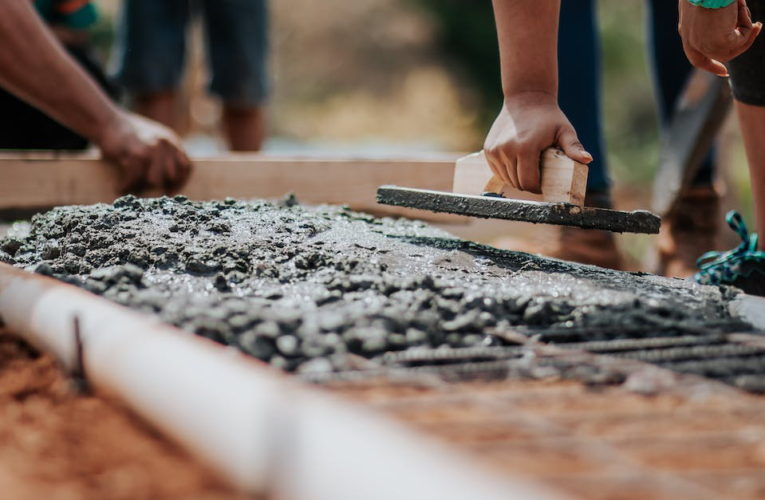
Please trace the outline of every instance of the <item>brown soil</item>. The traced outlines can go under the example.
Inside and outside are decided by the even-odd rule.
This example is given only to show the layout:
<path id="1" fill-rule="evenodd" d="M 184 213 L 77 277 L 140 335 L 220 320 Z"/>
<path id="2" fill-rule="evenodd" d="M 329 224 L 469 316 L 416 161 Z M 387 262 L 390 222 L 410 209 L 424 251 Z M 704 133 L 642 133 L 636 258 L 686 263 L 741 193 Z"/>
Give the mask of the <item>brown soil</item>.
<path id="1" fill-rule="evenodd" d="M 195 499 L 216 500 L 244 498 L 227 488 L 221 480 L 174 445 L 157 434 L 120 405 L 103 397 L 79 394 L 70 379 L 66 378 L 49 355 L 41 355 L 21 340 L 0 328 L 0 489 L 2 498 L 18 500 L 59 499 Z"/>

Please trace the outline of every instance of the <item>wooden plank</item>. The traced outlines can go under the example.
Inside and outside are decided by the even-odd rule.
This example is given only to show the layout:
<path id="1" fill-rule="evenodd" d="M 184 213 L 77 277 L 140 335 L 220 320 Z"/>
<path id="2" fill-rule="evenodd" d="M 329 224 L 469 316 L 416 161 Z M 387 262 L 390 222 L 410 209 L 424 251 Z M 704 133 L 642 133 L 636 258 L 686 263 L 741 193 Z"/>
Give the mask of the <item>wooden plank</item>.
<path id="1" fill-rule="evenodd" d="M 418 160 L 302 158 L 244 154 L 214 158 L 198 158 L 194 160 L 194 172 L 181 193 L 194 200 L 208 200 L 229 197 L 240 199 L 277 198 L 291 192 L 304 204 L 345 204 L 356 210 L 371 212 L 382 215 L 400 215 L 423 219 L 424 214 L 420 211 L 382 206 L 376 203 L 376 190 L 380 185 L 393 184 L 447 191 L 452 188 L 455 156 L 444 156 Z M 43 153 L 11 154 L 0 154 L 0 208 L 30 208 L 77 204 L 110 203 L 120 195 L 116 192 L 117 172 L 113 166 L 93 155 L 74 155 Z M 468 218 L 433 214 L 425 219 L 440 222 L 465 223 Z M 161 192 L 146 192 L 143 196 L 159 196 Z"/>
<path id="2" fill-rule="evenodd" d="M 553 147 L 544 151 L 541 158 L 541 188 L 543 194 L 539 195 L 515 189 L 505 184 L 493 174 L 483 152 L 476 153 L 458 160 L 455 167 L 453 192 L 462 194 L 479 195 L 485 192 L 492 192 L 502 194 L 507 198 L 530 201 L 571 203 L 577 205 L 583 205 L 585 196 L 588 172 L 588 167 L 569 158 L 561 151 Z"/>

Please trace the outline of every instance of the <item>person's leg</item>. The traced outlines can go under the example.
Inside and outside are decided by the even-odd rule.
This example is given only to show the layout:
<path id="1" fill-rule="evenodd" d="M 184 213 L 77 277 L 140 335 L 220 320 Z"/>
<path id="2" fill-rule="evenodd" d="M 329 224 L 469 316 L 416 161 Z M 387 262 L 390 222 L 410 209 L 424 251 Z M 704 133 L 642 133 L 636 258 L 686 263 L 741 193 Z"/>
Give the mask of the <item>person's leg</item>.
<path id="1" fill-rule="evenodd" d="M 133 108 L 135 112 L 153 120 L 163 124 L 177 131 L 179 126 L 176 110 L 178 105 L 176 90 L 166 90 L 164 91 L 148 91 L 136 93 L 133 98 Z"/>
<path id="2" fill-rule="evenodd" d="M 748 51 L 728 63 L 732 93 L 734 98 L 749 167 L 754 208 L 755 227 L 760 235 L 765 234 L 765 139 L 765 64 L 765 38 L 760 36 Z M 741 216 L 732 212 L 728 216 L 729 225 L 740 235 L 743 241 L 736 251 L 723 254 L 714 253 L 704 256 L 700 272 L 695 277 L 700 283 L 730 285 L 738 287 L 750 294 L 765 295 L 765 254 L 762 243 L 757 246 L 758 240 L 747 232 Z M 754 21 L 765 21 L 765 0 L 750 0 L 749 5 Z"/>
<path id="3" fill-rule="evenodd" d="M 264 105 L 268 92 L 267 56 L 268 52 L 268 8 L 266 0 L 205 0 L 204 5 L 204 15 L 207 29 L 209 54 L 213 77 L 210 86 L 211 92 L 220 97 L 224 102 L 223 126 L 230 148 L 235 151 L 256 151 L 261 149 L 265 133 L 265 118 Z"/>
<path id="4" fill-rule="evenodd" d="M 648 52 L 652 77 L 656 94 L 657 107 L 662 133 L 669 127 L 678 101 L 694 69 L 687 59 L 677 29 L 679 21 L 678 11 L 676 2 L 669 2 L 665 0 L 650 0 L 647 4 L 647 37 L 649 45 Z M 714 156 L 711 152 L 703 164 L 693 182 L 694 186 L 712 185 L 714 175 Z"/>
<path id="5" fill-rule="evenodd" d="M 610 187 L 605 149 L 602 131 L 602 95 L 600 42 L 597 21 L 597 7 L 596 0 L 563 0 L 561 4 L 558 50 L 559 70 L 559 105 L 571 122 L 584 146 L 593 158 L 589 171 L 588 184 L 588 191 L 606 194 Z"/>
<path id="6" fill-rule="evenodd" d="M 119 22 L 117 33 L 117 66 L 116 76 L 134 100 L 134 107 L 137 112 L 173 128 L 177 128 L 176 109 L 176 94 L 182 75 L 185 56 L 185 40 L 190 11 L 189 0 L 125 0 Z"/>
<path id="7" fill-rule="evenodd" d="M 610 187 L 602 129 L 601 94 L 601 59 L 596 0 L 564 0 L 561 4 L 558 51 L 559 67 L 559 105 L 577 131 L 579 138 L 594 158 L 589 168 L 586 205 L 601 208 L 611 208 Z M 616 269 L 624 269 L 624 263 L 612 233 L 604 231 L 588 230 L 563 227 L 554 229 L 554 236 L 538 248 L 538 252 L 555 258 Z"/>
<path id="8" fill-rule="evenodd" d="M 737 101 L 736 106 L 739 122 L 748 160 L 754 208 L 754 215 L 756 230 L 765 239 L 765 113 L 765 105 L 750 105 Z M 759 248 L 765 251 L 765 246 L 760 242 Z M 761 82 L 765 87 L 765 79 Z"/>
<path id="9" fill-rule="evenodd" d="M 728 64 L 731 81 L 731 85 L 749 166 L 754 207 L 755 226 L 759 234 L 765 237 L 765 38 L 761 34 L 749 50 Z M 749 5 L 754 21 L 765 21 L 765 0 L 750 0 Z"/>
<path id="10" fill-rule="evenodd" d="M 719 197 L 713 186 L 714 170 L 714 154 L 710 153 L 695 177 L 691 188 L 682 194 L 673 213 L 664 216 L 661 232 L 657 240 L 655 259 L 650 266 L 655 273 L 684 278 L 692 275 L 697 271 L 696 260 L 700 254 L 715 249 L 719 225 Z M 669 2 L 665 0 L 646 1 L 648 52 L 655 93 L 661 132 L 665 133 L 670 125 L 678 102 L 694 69 L 685 56 L 680 38 L 677 33 L 678 11 L 676 2 Z"/>
<path id="11" fill-rule="evenodd" d="M 750 49 L 749 57 L 729 64 L 736 109 L 748 161 L 754 209 L 755 228 L 758 235 L 765 235 L 765 139 L 765 67 L 765 39 L 754 42 L 760 47 Z M 714 252 L 703 255 L 700 260 L 700 270 L 694 277 L 697 282 L 704 284 L 734 286 L 749 294 L 765 296 L 765 245 L 759 242 L 756 235 L 749 234 L 742 218 L 737 212 L 730 212 L 727 217 L 728 223 L 742 239 L 742 243 L 733 251 L 724 253 Z M 754 17 L 754 21 L 763 20 L 763 17 Z M 756 54 L 757 60 L 752 60 Z"/>
<path id="12" fill-rule="evenodd" d="M 253 106 L 241 107 L 224 103 L 223 116 L 223 128 L 228 141 L 229 147 L 232 151 L 259 151 L 262 147 L 265 136 L 265 111 L 263 106 Z"/>

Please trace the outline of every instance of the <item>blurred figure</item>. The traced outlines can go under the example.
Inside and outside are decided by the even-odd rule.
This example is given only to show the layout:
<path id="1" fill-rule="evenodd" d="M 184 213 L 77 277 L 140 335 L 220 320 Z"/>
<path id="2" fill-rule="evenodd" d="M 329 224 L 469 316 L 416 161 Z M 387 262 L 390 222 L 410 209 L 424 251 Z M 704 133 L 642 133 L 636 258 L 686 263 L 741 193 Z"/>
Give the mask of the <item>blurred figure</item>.
<path id="1" fill-rule="evenodd" d="M 589 177 L 586 205 L 611 209 L 610 182 L 604 144 L 601 111 L 601 69 L 596 0 L 563 0 L 561 6 L 558 51 L 560 81 L 559 104 L 593 157 Z M 713 186 L 714 174 L 713 155 L 709 154 L 694 180 L 692 189 L 683 194 L 675 212 L 664 220 L 661 234 L 657 242 L 658 259 L 652 271 L 669 276 L 688 277 L 696 273 L 696 260 L 701 253 L 714 249 L 719 227 L 719 197 Z M 661 131 L 665 131 L 671 122 L 676 105 L 693 70 L 684 53 L 682 42 L 677 32 L 678 18 L 677 2 L 662 0 L 646 0 L 645 4 L 649 60 L 653 79 Z M 611 233 L 568 228 L 559 232 L 559 244 L 549 252 L 555 257 L 618 269 L 626 267 Z"/>
<path id="2" fill-rule="evenodd" d="M 135 109 L 145 116 L 177 129 L 176 102 L 184 68 L 187 36 L 191 20 L 197 15 L 202 15 L 206 31 L 208 60 L 212 75 L 209 91 L 223 100 L 223 128 L 230 148 L 235 151 L 260 151 L 264 137 L 265 123 L 263 106 L 268 92 L 267 57 L 268 51 L 268 0 L 125 0 L 118 30 L 117 51 L 118 64 L 117 77 L 134 99 Z"/>
<path id="3" fill-rule="evenodd" d="M 597 0 L 559 0 L 560 10 L 557 49 L 558 82 L 556 103 L 567 120 L 560 120 L 561 130 L 557 136 L 562 140 L 576 135 L 587 148 L 586 155 L 577 158 L 579 143 L 559 143 L 569 155 L 590 166 L 585 205 L 611 209 L 611 185 L 602 123 L 602 70 L 599 29 L 597 17 Z M 690 189 L 683 193 L 672 214 L 664 219 L 650 271 L 669 276 L 686 277 L 695 274 L 697 257 L 702 253 L 715 248 L 719 227 L 719 197 L 714 188 L 714 155 L 710 154 L 703 163 Z M 694 70 L 684 55 L 682 42 L 677 32 L 678 21 L 677 2 L 662 0 L 645 0 L 649 56 L 661 131 L 665 131 L 671 123 L 676 104 Z M 544 233 L 545 240 L 523 249 L 561 259 L 616 269 L 629 268 L 611 232 L 564 227 Z M 533 117 L 541 116 L 535 107 Z"/>
<path id="4" fill-rule="evenodd" d="M 4 90 L 0 89 L 0 109 L 4 110 L 0 118 L 0 149 L 17 149 L 84 150 L 90 145 L 87 139 L 52 119 L 49 116 Z M 89 29 L 98 21 L 98 11 L 92 2 L 79 0 L 35 0 L 34 6 L 69 54 L 111 97 L 115 98 L 115 87 L 107 79 L 102 68 L 92 55 L 89 43 Z"/>
<path id="5" fill-rule="evenodd" d="M 700 271 L 694 277 L 701 284 L 734 286 L 749 294 L 765 296 L 765 247 L 760 243 L 759 236 L 765 234 L 765 136 L 765 39 L 760 35 L 765 17 L 765 0 L 681 0 L 679 4 L 680 16 L 680 31 L 686 55 L 695 66 L 718 75 L 729 77 L 748 163 L 756 229 L 758 233 L 749 233 L 742 216 L 734 211 L 728 213 L 726 218 L 729 226 L 741 237 L 741 242 L 735 249 L 725 252 L 709 252 L 700 258 Z"/>

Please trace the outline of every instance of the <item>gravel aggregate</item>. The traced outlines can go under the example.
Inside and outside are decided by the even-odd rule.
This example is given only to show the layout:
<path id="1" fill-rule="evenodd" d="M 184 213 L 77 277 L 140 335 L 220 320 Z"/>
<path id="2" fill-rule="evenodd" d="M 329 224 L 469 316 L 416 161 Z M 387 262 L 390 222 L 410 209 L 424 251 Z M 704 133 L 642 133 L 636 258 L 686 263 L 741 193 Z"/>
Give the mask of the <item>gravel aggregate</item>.
<path id="1" fill-rule="evenodd" d="M 671 336 L 698 335 L 708 323 L 727 325 L 731 321 L 727 306 L 733 292 L 724 288 L 700 286 L 687 281 L 613 271 L 503 250 L 462 240 L 422 222 L 377 218 L 339 206 L 302 206 L 291 196 L 279 201 L 242 201 L 192 202 L 181 196 L 142 200 L 128 195 L 108 205 L 60 207 L 33 218 L 29 232 L 0 239 L 0 260 L 64 280 L 132 308 L 149 313 L 186 330 L 238 348 L 283 370 L 320 373 L 354 368 L 360 357 L 374 359 L 388 352 L 449 347 L 489 347 L 509 344 L 505 332 L 575 331 L 586 337 L 588 332 L 610 332 L 608 339 L 620 339 L 619 332 L 667 332 Z"/>

